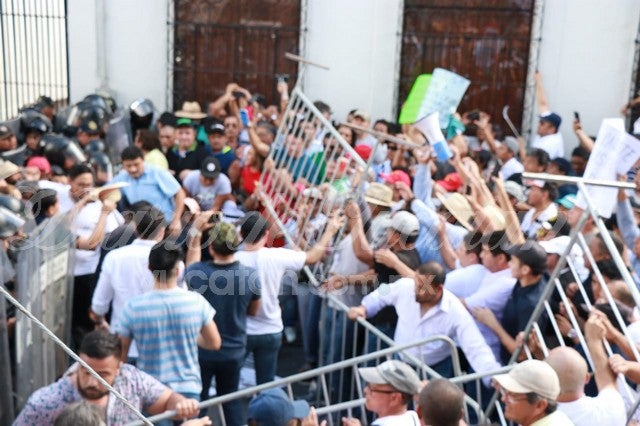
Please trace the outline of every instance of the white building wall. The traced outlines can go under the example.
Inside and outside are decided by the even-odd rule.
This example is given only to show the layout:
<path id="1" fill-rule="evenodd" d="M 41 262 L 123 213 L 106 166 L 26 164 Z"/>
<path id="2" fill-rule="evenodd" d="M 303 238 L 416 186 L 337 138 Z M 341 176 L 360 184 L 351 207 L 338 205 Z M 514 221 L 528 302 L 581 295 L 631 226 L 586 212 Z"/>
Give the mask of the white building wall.
<path id="1" fill-rule="evenodd" d="M 119 105 L 127 105 L 137 98 L 144 97 L 151 99 L 158 111 L 164 111 L 166 107 L 167 53 L 167 0 L 68 0 L 69 79 L 70 85 L 70 102 L 74 103 L 101 88 L 98 54 L 98 36 L 96 26 L 96 14 L 100 11 L 100 6 L 104 1 L 105 17 L 104 21 L 105 35 L 105 50 L 101 54 L 106 60 L 106 83 Z"/>
<path id="2" fill-rule="evenodd" d="M 638 31 L 640 12 L 640 0 L 545 0 L 541 44 L 538 67 L 541 73 L 551 109 L 560 114 L 563 119 L 561 131 L 565 140 L 566 154 L 578 144 L 572 129 L 573 111 L 579 111 L 584 130 L 595 136 L 603 118 L 621 117 L 620 108 L 627 102 L 632 82 L 632 72 L 634 57 L 634 41 Z"/>
<path id="3" fill-rule="evenodd" d="M 628 99 L 634 56 L 634 40 L 637 34 L 640 14 L 640 0 L 545 0 L 538 69 L 542 72 L 551 107 L 563 117 L 562 129 L 569 150 L 576 144 L 571 128 L 573 110 L 579 111 L 586 130 L 592 134 L 596 132 L 602 117 L 618 116 L 620 107 Z M 322 99 L 332 106 L 335 120 L 343 120 L 349 110 L 359 107 L 369 111 L 373 119 L 382 118 L 393 119 L 400 53 L 399 34 L 402 30 L 402 0 L 308 0 L 306 4 L 306 32 L 302 33 L 305 56 L 314 61 L 329 66 L 329 71 L 312 67 L 306 69 L 303 80 L 305 93 L 313 100 Z M 158 110 L 165 110 L 167 95 L 167 0 L 68 0 L 69 62 L 71 102 L 75 102 L 100 87 L 97 54 L 96 11 L 101 2 L 105 1 L 106 17 L 105 26 L 108 87 L 113 90 L 119 104 L 126 105 L 138 97 L 149 97 Z"/>
<path id="4" fill-rule="evenodd" d="M 307 12 L 307 31 L 305 37 L 305 54 L 309 59 L 330 67 L 329 71 L 309 66 L 304 75 L 304 90 L 311 100 L 321 99 L 331 105 L 335 120 L 344 120 L 349 110 L 360 108 L 369 111 L 373 120 L 380 118 L 393 119 L 391 114 L 395 104 L 396 83 L 398 70 L 396 65 L 399 54 L 398 35 L 402 30 L 401 25 L 402 1 L 386 0 L 309 0 Z"/>

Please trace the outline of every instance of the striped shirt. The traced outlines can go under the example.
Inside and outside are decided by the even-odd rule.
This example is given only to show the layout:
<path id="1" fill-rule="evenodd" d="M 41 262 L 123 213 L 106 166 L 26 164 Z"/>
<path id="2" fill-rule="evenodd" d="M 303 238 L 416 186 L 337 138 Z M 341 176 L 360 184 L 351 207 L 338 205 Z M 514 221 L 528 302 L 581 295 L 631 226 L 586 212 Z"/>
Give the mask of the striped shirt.
<path id="1" fill-rule="evenodd" d="M 175 288 L 168 290 L 154 290 L 131 299 L 124 309 L 120 323 L 114 330 L 122 336 L 136 340 L 139 353 L 137 367 L 149 374 L 179 393 L 200 393 L 202 387 L 198 359 L 197 338 L 204 326 L 214 318 L 215 311 L 202 295 L 179 288 Z"/>

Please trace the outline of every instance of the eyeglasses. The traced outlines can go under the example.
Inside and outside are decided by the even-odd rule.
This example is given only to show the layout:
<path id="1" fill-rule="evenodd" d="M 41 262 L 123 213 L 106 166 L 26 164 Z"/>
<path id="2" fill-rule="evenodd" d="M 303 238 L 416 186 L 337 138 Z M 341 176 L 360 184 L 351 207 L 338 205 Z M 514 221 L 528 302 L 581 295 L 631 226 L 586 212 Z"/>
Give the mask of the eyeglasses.
<path id="1" fill-rule="evenodd" d="M 512 393 L 501 387 L 500 389 L 500 393 L 503 398 L 508 401 L 512 403 L 522 401 L 527 399 L 527 395 L 517 396 L 514 395 L 520 395 Z"/>
<path id="2" fill-rule="evenodd" d="M 389 394 L 398 393 L 398 391 L 394 390 L 375 389 L 373 388 L 368 384 L 365 386 L 365 390 L 367 390 L 372 393 L 376 393 Z"/>

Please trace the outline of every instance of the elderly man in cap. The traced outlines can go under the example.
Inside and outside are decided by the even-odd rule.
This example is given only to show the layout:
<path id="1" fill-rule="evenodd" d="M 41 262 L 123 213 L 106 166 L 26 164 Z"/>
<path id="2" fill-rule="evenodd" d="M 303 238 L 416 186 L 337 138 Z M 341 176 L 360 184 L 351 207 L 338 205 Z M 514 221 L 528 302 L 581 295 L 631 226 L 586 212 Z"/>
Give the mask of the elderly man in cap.
<path id="1" fill-rule="evenodd" d="M 402 361 L 394 360 L 389 360 L 375 367 L 358 368 L 359 373 L 363 380 L 367 383 L 365 387 L 365 405 L 367 409 L 377 415 L 377 419 L 373 422 L 371 426 L 382 425 L 420 425 L 420 421 L 415 411 L 407 409 L 415 394 L 420 393 L 421 383 L 419 377 L 411 367 Z M 355 419 L 343 419 L 343 425 L 355 426 L 361 423 Z"/>
<path id="2" fill-rule="evenodd" d="M 518 160 L 517 156 L 519 152 L 519 144 L 517 139 L 511 136 L 507 136 L 503 142 L 496 147 L 496 154 L 502 165 L 499 172 L 501 179 L 508 180 L 511 176 L 521 174 L 524 170 L 523 164 Z"/>
<path id="3" fill-rule="evenodd" d="M 557 410 L 557 399 L 560 392 L 560 385 L 558 377 L 553 368 L 544 361 L 534 360 L 527 360 L 515 366 L 508 374 L 495 375 L 492 380 L 498 385 L 505 407 L 505 418 L 523 426 L 565 426 L 573 425 L 570 419 L 563 413 Z"/>
<path id="4" fill-rule="evenodd" d="M 178 143 L 168 150 L 166 154 L 169 168 L 174 174 L 177 180 L 181 182 L 190 171 L 200 169 L 204 159 L 211 154 L 211 149 L 207 146 L 196 141 L 196 129 L 195 131 L 196 122 L 188 118 L 179 118 L 176 122 L 176 136 Z"/>

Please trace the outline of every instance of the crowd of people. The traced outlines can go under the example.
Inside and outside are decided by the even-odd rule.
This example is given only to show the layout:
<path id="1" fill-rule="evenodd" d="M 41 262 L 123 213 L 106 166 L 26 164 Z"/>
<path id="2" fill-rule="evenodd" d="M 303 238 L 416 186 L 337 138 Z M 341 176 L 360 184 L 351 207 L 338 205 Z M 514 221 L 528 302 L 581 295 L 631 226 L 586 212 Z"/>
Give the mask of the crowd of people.
<path id="1" fill-rule="evenodd" d="M 373 122 L 366 110 L 354 109 L 344 121 L 328 125 L 333 113 L 325 102 L 290 108 L 287 84 L 278 82 L 279 99 L 273 104 L 233 83 L 203 111 L 197 102 L 185 102 L 178 111 L 162 113 L 155 122 L 133 125 L 132 144 L 120 150 L 115 176 L 100 158 L 110 152 L 103 139 L 108 130 L 108 111 L 77 116 L 73 140 L 49 134 L 55 111 L 46 97 L 35 107 L 40 114 L 19 133 L 0 124 L 0 234 L 4 257 L 13 259 L 25 237 L 61 223 L 55 218 L 70 217 L 75 250 L 70 345 L 109 384 L 147 414 L 177 410 L 177 420 L 198 415 L 198 401 L 209 399 L 214 376 L 217 396 L 238 391 L 241 369 L 251 354 L 257 385 L 275 380 L 281 344 L 296 339 L 296 318 L 305 349 L 300 371 L 376 350 L 373 338 L 367 344 L 348 322 L 363 317 L 400 346 L 443 334 L 456 341 L 465 371 L 483 373 L 482 401 L 499 389 L 507 418 L 521 424 L 624 424 L 634 390 L 616 374 L 624 374 L 629 382 L 640 382 L 640 365 L 636 360 L 640 320 L 635 300 L 592 218 L 583 227 L 589 252 L 573 245 L 545 311 L 537 319 L 537 332 L 525 337 L 523 332 L 545 293 L 559 259 L 569 249 L 569 235 L 582 216 L 575 183 L 523 178 L 523 172 L 582 177 L 595 143 L 576 118 L 572 126 L 579 144 L 567 156 L 561 133 L 562 118 L 549 108 L 540 75 L 536 75 L 539 126 L 529 141 L 506 135 L 487 113 L 476 110 L 453 115 L 445 132 L 452 155 L 446 162 L 436 157 L 419 129 L 382 119 Z M 421 383 L 410 363 L 392 361 L 360 369 L 367 409 L 379 418 L 373 424 L 459 424 L 464 413 L 462 391 L 445 379 Z M 122 424 L 137 418 L 83 367 L 75 363 L 60 380 L 32 394 L 14 424 L 78 424 L 76 418 L 97 416 L 107 424 Z M 305 425 L 318 425 L 316 411 L 276 389 L 256 395 L 245 413 L 238 399 L 223 405 L 227 425 L 282 425 L 298 418 Z M 640 285 L 640 191 L 621 190 L 607 228 L 636 285 Z M 445 341 L 435 341 L 407 351 L 446 378 L 454 377 L 452 354 Z M 7 260 L 2 283 L 11 290 L 16 281 Z M 513 360 L 522 361 L 507 374 L 491 376 Z M 635 181 L 635 166 L 620 180 Z M 211 424 L 206 416 L 184 424 Z M 308 266 L 314 271 L 313 279 L 300 272 Z M 360 424 L 357 419 L 343 418 L 343 425 Z M 15 318 L 9 315 L 9 332 L 14 332 Z M 288 302 L 297 300 L 298 316 Z M 611 305 L 623 316 L 621 325 Z"/>

